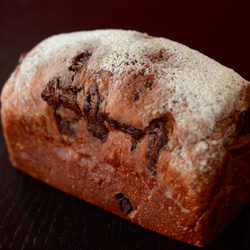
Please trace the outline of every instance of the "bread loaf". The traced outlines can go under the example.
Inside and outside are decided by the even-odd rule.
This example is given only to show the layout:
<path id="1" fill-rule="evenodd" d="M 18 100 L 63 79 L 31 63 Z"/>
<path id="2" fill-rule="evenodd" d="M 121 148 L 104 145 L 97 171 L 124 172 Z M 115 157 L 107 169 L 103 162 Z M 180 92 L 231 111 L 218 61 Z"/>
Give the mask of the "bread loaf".
<path id="1" fill-rule="evenodd" d="M 91 203 L 141 226 L 180 241 L 199 246 L 204 246 L 212 241 L 250 200 L 250 83 L 231 70 L 200 53 L 176 42 L 163 38 L 157 38 L 134 31 L 114 30 L 97 30 L 56 35 L 44 40 L 24 56 L 4 86 L 1 96 L 2 107 L 1 111 L 4 133 L 11 162 L 17 168 L 31 176 L 63 191 Z"/>

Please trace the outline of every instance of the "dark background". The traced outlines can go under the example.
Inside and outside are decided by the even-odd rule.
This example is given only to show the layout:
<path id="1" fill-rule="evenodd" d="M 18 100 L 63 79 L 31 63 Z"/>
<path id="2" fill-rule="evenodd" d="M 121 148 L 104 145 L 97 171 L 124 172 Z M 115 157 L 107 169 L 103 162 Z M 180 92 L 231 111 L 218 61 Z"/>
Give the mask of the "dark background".
<path id="1" fill-rule="evenodd" d="M 147 1 L 110 1 L 87 1 L 73 0 L 69 1 L 49 0 L 0 0 L 0 92 L 3 85 L 16 65 L 20 54 L 29 50 L 44 38 L 57 33 L 108 28 L 116 28 L 137 30 L 155 36 L 165 37 L 180 42 L 209 56 L 226 66 L 232 68 L 246 79 L 250 81 L 250 10 L 248 1 L 219 0 L 213 1 L 200 0 L 172 1 L 163 0 Z M 186 244 L 175 241 L 141 228 L 108 213 L 98 208 L 63 193 L 35 180 L 12 168 L 9 162 L 0 124 L 0 249 L 166 249 L 198 249 Z M 250 206 L 248 205 L 215 241 L 204 249 L 250 249 Z"/>

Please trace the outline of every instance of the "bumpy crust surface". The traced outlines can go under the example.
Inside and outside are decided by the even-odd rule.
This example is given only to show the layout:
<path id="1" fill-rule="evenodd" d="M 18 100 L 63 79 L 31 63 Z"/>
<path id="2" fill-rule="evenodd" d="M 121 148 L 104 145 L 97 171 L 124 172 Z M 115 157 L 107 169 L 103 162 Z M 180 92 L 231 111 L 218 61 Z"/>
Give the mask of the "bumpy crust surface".
<path id="1" fill-rule="evenodd" d="M 92 31 L 57 35 L 43 41 L 27 54 L 8 80 L 1 95 L 2 107 L 1 111 L 4 131 L 11 161 L 15 167 L 42 181 L 144 227 L 181 241 L 200 246 L 207 244 L 212 241 L 250 200 L 250 116 L 249 112 L 250 84 L 233 71 L 197 52 L 175 42 L 162 38 L 156 38 L 133 31 L 111 30 Z"/>

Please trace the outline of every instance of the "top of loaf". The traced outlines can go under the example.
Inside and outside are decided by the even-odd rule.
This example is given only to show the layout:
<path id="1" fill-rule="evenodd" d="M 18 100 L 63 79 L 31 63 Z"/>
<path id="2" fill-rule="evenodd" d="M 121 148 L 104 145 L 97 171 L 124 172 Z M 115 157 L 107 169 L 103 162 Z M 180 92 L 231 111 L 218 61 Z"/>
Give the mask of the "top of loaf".
<path id="1" fill-rule="evenodd" d="M 244 109 L 243 104 L 246 97 L 246 89 L 249 83 L 232 70 L 196 51 L 176 42 L 163 38 L 157 38 L 135 31 L 113 30 L 95 30 L 56 35 L 45 40 L 35 47 L 24 60 L 20 67 L 23 78 L 22 83 L 17 87 L 21 94 L 23 88 L 28 88 L 36 76 L 39 70 L 46 72 L 46 68 L 62 63 L 70 63 L 71 58 L 87 50 L 92 52 L 92 56 L 88 64 L 88 72 L 91 72 L 93 80 L 97 82 L 101 91 L 108 84 L 109 96 L 105 107 L 106 111 L 122 122 L 126 123 L 139 128 L 145 128 L 151 120 L 168 114 L 172 116 L 175 122 L 175 126 L 181 144 L 186 145 L 195 143 L 209 137 L 215 128 L 216 124 L 236 110 Z M 143 76 L 143 79 L 153 78 L 156 83 L 152 91 L 142 91 L 142 98 L 135 102 L 131 102 L 131 94 L 142 87 L 141 82 L 136 80 L 136 76 Z M 110 79 L 108 83 L 100 76 L 102 71 L 109 72 Z M 132 118 L 131 112 L 135 112 L 137 119 Z"/>

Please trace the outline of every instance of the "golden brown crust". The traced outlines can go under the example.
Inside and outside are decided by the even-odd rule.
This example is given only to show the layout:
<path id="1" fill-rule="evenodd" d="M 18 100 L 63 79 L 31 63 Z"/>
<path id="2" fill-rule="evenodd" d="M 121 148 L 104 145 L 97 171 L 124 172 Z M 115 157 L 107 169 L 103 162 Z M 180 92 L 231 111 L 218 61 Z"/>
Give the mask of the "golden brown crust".
<path id="1" fill-rule="evenodd" d="M 155 38 L 135 32 L 109 30 L 103 31 L 83 32 L 52 37 L 43 42 L 28 53 L 7 82 L 1 94 L 3 127 L 11 161 L 15 167 L 42 181 L 144 227 L 181 241 L 200 246 L 207 244 L 212 241 L 250 200 L 250 179 L 249 90 L 249 83 L 234 72 L 195 51 L 163 38 Z"/>

